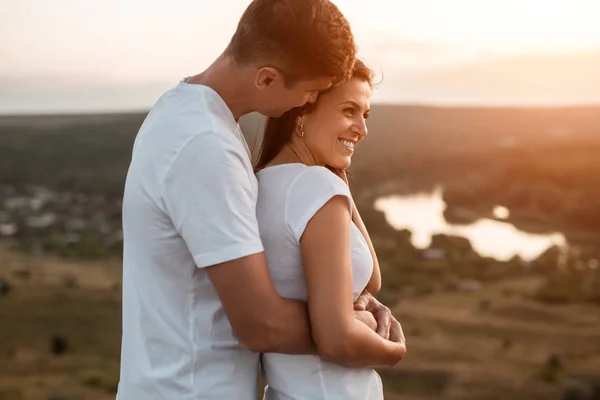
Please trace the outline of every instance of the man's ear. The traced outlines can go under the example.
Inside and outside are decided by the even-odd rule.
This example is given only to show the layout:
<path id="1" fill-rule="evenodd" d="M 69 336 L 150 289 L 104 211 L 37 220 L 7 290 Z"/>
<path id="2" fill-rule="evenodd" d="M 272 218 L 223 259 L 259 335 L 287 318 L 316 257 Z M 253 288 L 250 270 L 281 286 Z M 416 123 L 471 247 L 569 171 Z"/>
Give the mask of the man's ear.
<path id="1" fill-rule="evenodd" d="M 260 90 L 264 90 L 270 87 L 280 78 L 280 74 L 275 68 L 271 67 L 263 67 L 258 70 L 256 76 L 255 83 L 256 87 Z"/>

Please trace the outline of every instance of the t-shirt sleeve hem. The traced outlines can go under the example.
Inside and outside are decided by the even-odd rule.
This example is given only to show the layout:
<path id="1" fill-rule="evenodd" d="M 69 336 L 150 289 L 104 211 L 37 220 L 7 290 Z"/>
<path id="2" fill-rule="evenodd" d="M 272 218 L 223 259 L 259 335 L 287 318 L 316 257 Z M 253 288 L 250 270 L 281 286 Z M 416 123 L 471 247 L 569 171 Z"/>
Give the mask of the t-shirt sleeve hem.
<path id="1" fill-rule="evenodd" d="M 330 193 L 315 200 L 302 216 L 296 225 L 292 229 L 295 239 L 299 241 L 301 238 L 309 222 L 320 209 L 333 198 L 337 196 L 343 196 L 347 198 L 351 207 L 351 203 L 350 197 L 348 193 L 341 190 L 337 190 Z M 351 214 L 351 208 L 350 209 Z"/>
<path id="2" fill-rule="evenodd" d="M 194 260 L 198 268 L 204 268 L 241 258 L 251 255 L 263 252 L 264 248 L 260 241 L 255 241 L 246 243 L 238 244 L 213 252 L 203 254 L 195 255 Z"/>
<path id="3" fill-rule="evenodd" d="M 346 197 L 349 203 L 349 208 L 350 216 L 352 213 L 352 202 L 350 192 L 348 186 L 338 177 L 326 167 L 307 167 L 304 172 L 294 180 L 287 192 L 286 197 L 286 224 L 294 240 L 299 242 L 309 222 L 318 211 L 329 201 L 336 196 L 342 196 Z M 294 203 L 292 207 L 292 199 Z"/>

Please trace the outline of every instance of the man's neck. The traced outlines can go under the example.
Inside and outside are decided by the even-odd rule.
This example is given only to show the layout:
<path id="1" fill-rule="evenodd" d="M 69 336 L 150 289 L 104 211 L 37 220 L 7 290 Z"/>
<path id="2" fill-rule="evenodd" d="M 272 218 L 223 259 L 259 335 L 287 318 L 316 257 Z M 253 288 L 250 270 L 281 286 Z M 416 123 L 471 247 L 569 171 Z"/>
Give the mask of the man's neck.
<path id="1" fill-rule="evenodd" d="M 236 121 L 242 116 L 251 112 L 255 111 L 252 106 L 252 89 L 247 83 L 248 79 L 244 76 L 250 73 L 239 67 L 231 57 L 224 54 L 218 58 L 203 72 L 188 79 L 185 83 L 203 85 L 211 88 L 216 91 L 226 104 L 231 111 Z"/>

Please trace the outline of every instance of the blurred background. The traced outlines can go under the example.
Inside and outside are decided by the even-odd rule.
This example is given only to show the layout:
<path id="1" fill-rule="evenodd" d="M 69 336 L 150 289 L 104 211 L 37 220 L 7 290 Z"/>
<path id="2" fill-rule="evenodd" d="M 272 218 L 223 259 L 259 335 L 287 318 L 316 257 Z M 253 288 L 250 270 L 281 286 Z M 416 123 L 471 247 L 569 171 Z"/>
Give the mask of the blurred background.
<path id="1" fill-rule="evenodd" d="M 352 163 L 351 187 L 379 254 L 384 286 L 378 297 L 391 308 L 404 327 L 410 352 L 397 368 L 381 368 L 387 399 L 524 399 L 600 400 L 600 23 L 600 3 L 596 0 L 334 0 L 352 24 L 364 60 L 384 79 L 374 94 L 368 139 L 359 147 Z M 0 0 L 0 400 L 114 400 L 118 380 L 121 319 L 121 196 L 135 134 L 153 102 L 182 78 L 202 71 L 226 46 L 249 0 L 142 0 Z M 250 114 L 240 122 L 251 146 L 259 143 L 264 118 Z"/>

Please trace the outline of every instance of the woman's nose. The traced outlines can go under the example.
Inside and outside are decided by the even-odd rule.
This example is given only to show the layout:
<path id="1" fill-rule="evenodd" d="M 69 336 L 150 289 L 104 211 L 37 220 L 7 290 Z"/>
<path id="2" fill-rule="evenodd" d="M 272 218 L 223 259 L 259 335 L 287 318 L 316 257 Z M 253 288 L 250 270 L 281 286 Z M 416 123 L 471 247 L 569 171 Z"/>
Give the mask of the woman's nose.
<path id="1" fill-rule="evenodd" d="M 364 137 L 368 134 L 368 129 L 366 124 L 366 120 L 364 118 L 360 118 L 360 120 L 356 122 L 355 127 L 356 132 L 359 136 Z"/>

